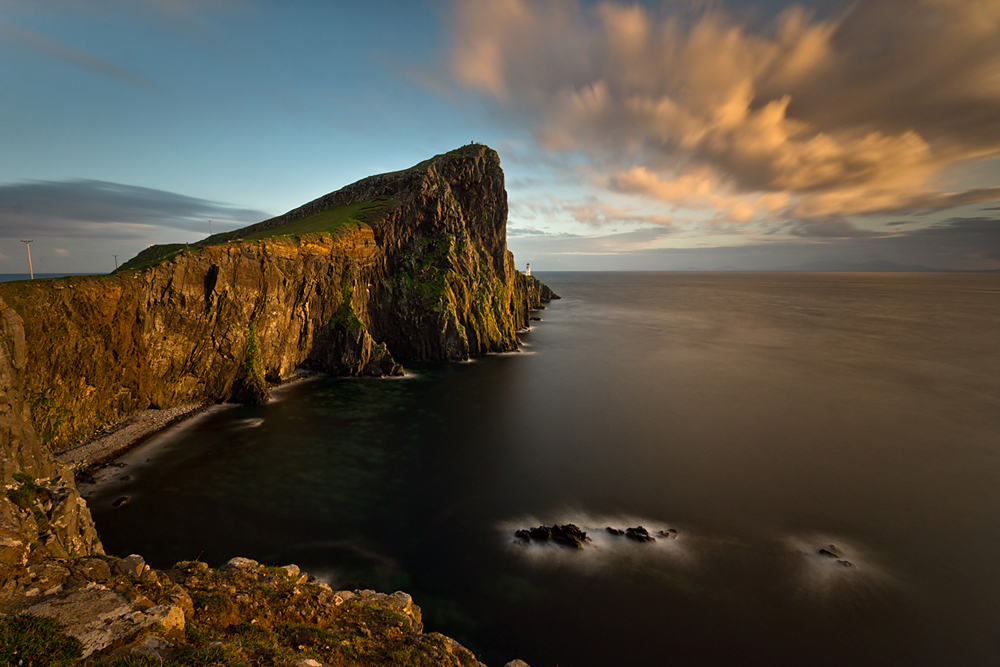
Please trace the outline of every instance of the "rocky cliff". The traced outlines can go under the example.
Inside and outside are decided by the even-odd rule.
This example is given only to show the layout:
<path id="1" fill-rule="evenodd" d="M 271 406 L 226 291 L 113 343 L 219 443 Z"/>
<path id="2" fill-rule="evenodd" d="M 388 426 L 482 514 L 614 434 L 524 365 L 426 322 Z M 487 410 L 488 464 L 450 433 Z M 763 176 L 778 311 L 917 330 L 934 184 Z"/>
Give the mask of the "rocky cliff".
<path id="1" fill-rule="evenodd" d="M 0 478 L 5 493 L 0 498 L 0 566 L 19 565 L 53 556 L 58 557 L 78 556 L 103 553 L 89 510 L 75 487 L 73 476 L 66 466 L 54 460 L 39 444 L 30 423 L 29 408 L 24 396 L 23 376 L 27 359 L 24 331 L 19 316 L 0 299 Z"/>
<path id="2" fill-rule="evenodd" d="M 465 360 L 469 355 L 517 348 L 516 332 L 528 325 L 528 310 L 556 296 L 536 279 L 517 272 L 506 246 L 507 199 L 498 155 L 486 146 L 470 145 L 402 171 L 370 177 L 273 219 L 188 246 L 152 247 L 111 275 L 1 284 L 0 294 L 22 316 L 26 335 L 25 391 L 36 432 L 44 444 L 57 451 L 107 423 L 150 407 L 165 408 L 185 403 L 263 400 L 267 385 L 288 377 L 300 366 L 343 375 L 384 375 L 401 373 L 400 360 Z"/>

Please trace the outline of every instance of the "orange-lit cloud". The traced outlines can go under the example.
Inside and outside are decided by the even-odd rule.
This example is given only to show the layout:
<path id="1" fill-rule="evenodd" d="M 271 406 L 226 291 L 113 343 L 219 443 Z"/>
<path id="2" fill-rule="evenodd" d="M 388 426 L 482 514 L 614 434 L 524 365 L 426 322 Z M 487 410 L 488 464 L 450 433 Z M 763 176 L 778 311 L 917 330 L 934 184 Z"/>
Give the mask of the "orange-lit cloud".
<path id="1" fill-rule="evenodd" d="M 489 0 L 455 3 L 451 73 L 460 85 L 481 92 L 532 125 L 539 145 L 547 151 L 577 151 L 621 167 L 607 172 L 607 186 L 622 192 L 641 193 L 678 206 L 710 208 L 737 222 L 776 216 L 817 217 L 932 208 L 1000 199 L 1000 189 L 982 188 L 939 193 L 932 185 L 934 176 L 950 164 L 1000 154 L 1000 3 L 995 0 L 872 0 L 859 2 L 842 16 L 821 22 L 797 6 L 785 11 L 767 33 L 751 31 L 721 12 L 708 10 L 688 21 L 669 14 L 655 15 L 641 6 L 606 2 L 589 9 L 575 0 L 535 3 L 524 0 Z"/>

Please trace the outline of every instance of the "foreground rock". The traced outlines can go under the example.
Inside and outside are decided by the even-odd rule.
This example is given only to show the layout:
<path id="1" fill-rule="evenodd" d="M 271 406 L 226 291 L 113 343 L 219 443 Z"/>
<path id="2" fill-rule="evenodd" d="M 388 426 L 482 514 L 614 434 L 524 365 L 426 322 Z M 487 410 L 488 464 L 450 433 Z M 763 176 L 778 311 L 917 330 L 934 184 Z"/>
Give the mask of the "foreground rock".
<path id="1" fill-rule="evenodd" d="M 59 630 L 77 641 L 75 654 L 82 666 L 117 656 L 147 656 L 157 662 L 173 660 L 181 664 L 358 665 L 446 665 L 480 667 L 473 654 L 453 640 L 438 633 L 424 633 L 420 609 L 406 593 L 398 592 L 389 595 L 367 590 L 339 591 L 300 572 L 297 566 L 265 567 L 250 559 L 236 558 L 216 570 L 201 562 L 180 562 L 166 572 L 150 569 L 139 555 L 123 559 L 91 558 L 49 560 L 31 565 L 0 568 L 0 616 L 0 626 L 16 616 L 28 615 L 53 619 L 63 627 Z M 31 656 L 20 653 L 26 664 L 45 664 L 43 655 Z"/>

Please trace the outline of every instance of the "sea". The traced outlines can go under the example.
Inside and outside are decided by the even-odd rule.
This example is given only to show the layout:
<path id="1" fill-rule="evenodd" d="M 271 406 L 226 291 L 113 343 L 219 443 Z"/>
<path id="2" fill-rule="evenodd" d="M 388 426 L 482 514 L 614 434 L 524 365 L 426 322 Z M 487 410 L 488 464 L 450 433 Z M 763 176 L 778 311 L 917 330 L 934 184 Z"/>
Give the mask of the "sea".
<path id="1" fill-rule="evenodd" d="M 293 563 L 336 588 L 409 591 L 423 610 L 425 629 L 453 636 L 493 667 L 519 657 L 533 667 L 631 665 L 949 665 L 1000 665 L 1000 274 L 886 273 L 536 273 L 563 298 L 538 311 L 517 352 L 452 363 L 411 363 L 402 379 L 321 378 L 280 389 L 268 405 L 219 407 L 158 436 L 121 459 L 108 480 L 91 491 L 90 506 L 109 554 L 140 553 L 157 568 L 196 558 L 217 566 L 236 555 L 278 565 Z M 569 522 L 585 530 L 590 542 L 579 550 L 515 538 L 514 530 Z M 656 541 L 640 542 L 608 532 L 642 526 Z"/>

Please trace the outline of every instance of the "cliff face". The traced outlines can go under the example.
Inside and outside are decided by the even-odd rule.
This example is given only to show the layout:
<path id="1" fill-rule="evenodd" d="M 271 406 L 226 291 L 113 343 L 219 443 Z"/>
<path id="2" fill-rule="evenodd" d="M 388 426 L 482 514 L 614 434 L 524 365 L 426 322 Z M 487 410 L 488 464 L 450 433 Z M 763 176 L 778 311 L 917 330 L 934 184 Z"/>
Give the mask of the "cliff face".
<path id="1" fill-rule="evenodd" d="M 42 441 L 56 451 L 105 424 L 149 407 L 165 408 L 185 403 L 260 399 L 267 394 L 265 383 L 287 378 L 299 365 L 342 375 L 384 375 L 402 372 L 396 360 L 465 359 L 471 354 L 516 349 L 516 331 L 528 325 L 528 310 L 555 295 L 535 279 L 516 273 L 506 242 L 507 197 L 497 154 L 487 147 L 471 146 L 433 159 L 410 170 L 370 177 L 267 222 L 214 238 L 141 270 L 126 269 L 110 276 L 0 284 L 0 294 L 22 314 L 26 339 L 20 358 L 26 358 L 25 389 L 35 428 Z M 306 222 L 344 210 L 362 211 L 328 233 L 295 233 Z"/>
<path id="2" fill-rule="evenodd" d="M 76 489 L 71 472 L 41 448 L 30 424 L 29 407 L 24 397 L 23 374 L 27 358 L 24 331 L 19 316 L 0 299 L 0 480 L 5 494 L 0 497 L 0 566 L 25 564 L 30 559 L 89 555 L 103 553 L 89 510 Z"/>

